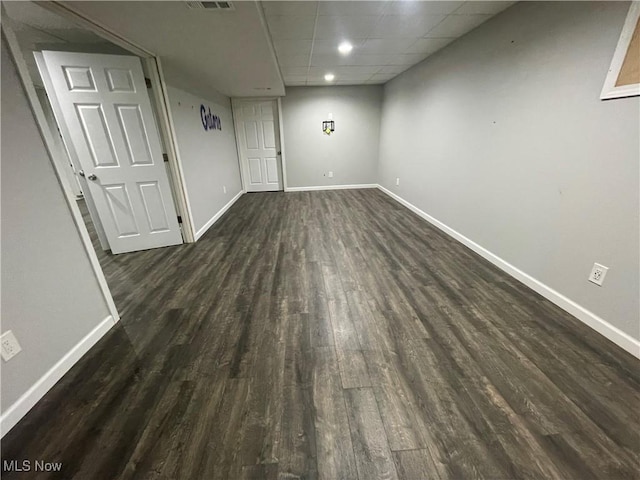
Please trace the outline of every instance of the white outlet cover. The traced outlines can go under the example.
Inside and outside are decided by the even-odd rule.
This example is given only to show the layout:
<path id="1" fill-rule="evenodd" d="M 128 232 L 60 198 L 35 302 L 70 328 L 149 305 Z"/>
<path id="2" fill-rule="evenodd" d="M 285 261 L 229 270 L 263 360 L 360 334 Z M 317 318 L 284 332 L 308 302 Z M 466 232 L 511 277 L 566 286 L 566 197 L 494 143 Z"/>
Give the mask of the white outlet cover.
<path id="1" fill-rule="evenodd" d="M 400 182 L 400 180 L 398 176 L 396 179 L 396 186 L 399 186 Z"/>
<path id="2" fill-rule="evenodd" d="M 331 178 L 333 178 L 333 171 L 329 171 L 328 173 L 328 177 Z"/>
<path id="3" fill-rule="evenodd" d="M 2 358 L 6 361 L 8 361 L 16 355 L 22 350 L 20 345 L 11 330 L 9 330 L 0 336 L 1 354 Z"/>
<path id="4" fill-rule="evenodd" d="M 594 263 L 593 267 L 589 276 L 588 280 L 593 283 L 599 286 L 602 286 L 604 280 L 607 272 L 608 271 L 608 267 L 595 263 Z"/>

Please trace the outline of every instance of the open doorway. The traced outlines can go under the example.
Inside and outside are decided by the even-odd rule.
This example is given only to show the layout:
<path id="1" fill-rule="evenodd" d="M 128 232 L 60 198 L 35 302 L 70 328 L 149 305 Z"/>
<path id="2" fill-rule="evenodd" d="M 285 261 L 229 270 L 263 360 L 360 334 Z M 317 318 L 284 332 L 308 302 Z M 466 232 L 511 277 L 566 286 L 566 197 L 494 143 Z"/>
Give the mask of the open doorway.
<path id="1" fill-rule="evenodd" d="M 33 2 L 8 2 L 3 5 L 3 30 L 24 82 L 35 114 L 53 160 L 55 168 L 101 285 L 116 319 L 118 314 L 102 269 L 116 254 L 192 242 L 193 234 L 184 196 L 182 177 L 175 160 L 163 91 L 161 66 L 152 55 L 127 49 L 99 35 L 92 29 Z"/>
<path id="2" fill-rule="evenodd" d="M 160 138 L 147 92 L 140 60 L 133 56 L 45 50 L 33 53 L 68 154 L 80 183 L 93 224 L 99 232 L 101 239 L 114 254 L 131 252 L 181 244 L 182 240 L 178 219 L 164 163 Z"/>

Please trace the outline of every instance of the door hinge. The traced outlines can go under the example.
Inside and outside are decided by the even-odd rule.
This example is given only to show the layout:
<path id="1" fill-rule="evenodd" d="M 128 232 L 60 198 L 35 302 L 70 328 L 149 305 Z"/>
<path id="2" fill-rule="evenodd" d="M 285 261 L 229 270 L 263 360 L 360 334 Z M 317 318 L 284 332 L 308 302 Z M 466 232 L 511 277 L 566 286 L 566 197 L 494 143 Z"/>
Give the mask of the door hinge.
<path id="1" fill-rule="evenodd" d="M 182 218 L 181 216 L 177 216 L 178 223 L 180 224 L 184 223 L 182 222 Z"/>
<path id="2" fill-rule="evenodd" d="M 150 79 L 149 78 L 145 78 L 146 89 L 147 88 L 152 88 L 152 83 Z"/>
<path id="3" fill-rule="evenodd" d="M 164 162 L 168 162 L 169 160 L 168 154 L 164 153 L 162 155 Z"/>

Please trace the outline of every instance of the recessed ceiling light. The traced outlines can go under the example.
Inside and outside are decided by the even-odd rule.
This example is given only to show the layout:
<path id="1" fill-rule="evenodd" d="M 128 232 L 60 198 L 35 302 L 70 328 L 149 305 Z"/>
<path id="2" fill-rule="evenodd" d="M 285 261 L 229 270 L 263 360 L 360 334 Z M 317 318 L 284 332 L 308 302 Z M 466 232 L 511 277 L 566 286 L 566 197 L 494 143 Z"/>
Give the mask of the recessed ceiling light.
<path id="1" fill-rule="evenodd" d="M 324 77 L 324 79 L 328 82 L 334 81 L 335 75 L 331 73 L 327 73 Z"/>
<path id="2" fill-rule="evenodd" d="M 341 43 L 338 47 L 339 52 L 344 55 L 348 54 L 352 51 L 353 47 L 349 42 L 346 41 Z"/>

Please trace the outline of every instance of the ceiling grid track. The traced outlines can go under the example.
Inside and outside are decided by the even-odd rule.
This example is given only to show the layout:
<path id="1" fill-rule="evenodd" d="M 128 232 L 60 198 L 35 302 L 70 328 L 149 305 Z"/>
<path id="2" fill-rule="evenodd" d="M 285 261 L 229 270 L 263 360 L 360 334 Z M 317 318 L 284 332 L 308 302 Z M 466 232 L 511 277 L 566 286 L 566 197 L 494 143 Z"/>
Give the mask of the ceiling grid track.
<path id="1" fill-rule="evenodd" d="M 307 78 L 305 81 L 305 85 L 308 85 L 309 78 L 312 65 L 312 61 L 315 42 L 316 32 L 319 14 L 320 2 L 318 2 L 316 6 L 316 10 L 315 14 L 314 25 L 311 42 L 311 45 L 307 69 Z"/>

